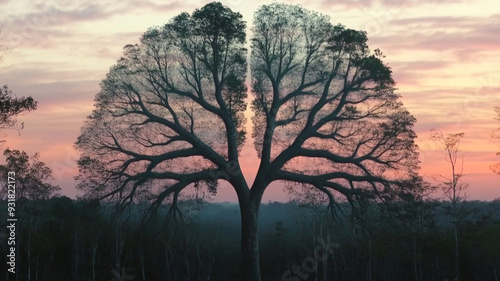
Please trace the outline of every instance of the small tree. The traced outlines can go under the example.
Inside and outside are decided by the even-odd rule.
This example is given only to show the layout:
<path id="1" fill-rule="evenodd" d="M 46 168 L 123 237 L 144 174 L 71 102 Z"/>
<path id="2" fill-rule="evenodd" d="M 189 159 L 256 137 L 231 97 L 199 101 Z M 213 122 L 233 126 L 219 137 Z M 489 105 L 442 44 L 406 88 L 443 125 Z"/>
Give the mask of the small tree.
<path id="1" fill-rule="evenodd" d="M 17 129 L 19 130 L 23 128 L 23 123 L 19 124 L 15 117 L 24 112 L 29 112 L 35 110 L 37 107 L 37 102 L 31 97 L 15 98 L 11 90 L 9 90 L 7 85 L 0 88 L 0 129 Z"/>
<path id="2" fill-rule="evenodd" d="M 0 188 L 2 199 L 6 199 L 7 195 L 7 176 L 12 177 L 11 172 L 14 172 L 16 199 L 24 202 L 18 206 L 20 215 L 19 223 L 20 227 L 28 230 L 24 233 L 20 233 L 18 240 L 19 243 L 25 251 L 27 268 L 19 271 L 26 272 L 29 280 L 32 271 L 33 251 L 33 238 L 39 230 L 41 219 L 41 215 L 43 211 L 37 202 L 26 200 L 40 200 L 47 199 L 57 193 L 60 189 L 59 187 L 47 182 L 52 179 L 52 170 L 39 160 L 39 154 L 37 153 L 30 157 L 24 151 L 14 150 L 8 148 L 4 150 L 5 161 L 6 165 L 0 165 L 0 179 L 1 183 Z M 21 263 L 19 262 L 19 268 L 21 268 Z M 35 258 L 38 263 L 38 256 Z M 19 260 L 23 259 L 20 256 Z"/>
<path id="3" fill-rule="evenodd" d="M 463 183 L 461 180 L 464 175 L 463 172 L 463 163 L 464 165 L 463 154 L 460 158 L 460 140 L 464 137 L 464 133 L 457 133 L 444 135 L 442 131 L 438 130 L 431 130 L 431 138 L 442 146 L 446 155 L 446 160 L 450 165 L 451 170 L 449 176 L 439 175 L 438 174 L 437 179 L 440 183 L 438 187 L 444 192 L 444 194 L 451 204 L 451 208 L 450 212 L 453 220 L 453 228 L 455 244 L 455 268 L 456 280 L 459 281 L 459 273 L 460 269 L 459 264 L 459 242 L 458 231 L 459 221 L 465 213 L 464 207 L 461 203 L 465 201 L 466 196 L 465 191 L 468 185 Z"/>
<path id="4" fill-rule="evenodd" d="M 493 172 L 499 174 L 500 176 L 500 162 L 498 162 L 490 166 L 490 168 Z M 492 133 L 492 137 L 496 139 L 500 139 L 500 128 L 498 128 Z M 496 107 L 495 110 L 496 114 L 496 118 L 494 118 L 498 121 L 500 121 L 500 107 Z M 497 152 L 497 155 L 500 156 L 500 152 Z"/>
<path id="5" fill-rule="evenodd" d="M 18 130 L 23 128 L 23 123 L 19 124 L 15 118 L 15 117 L 24 112 L 34 111 L 37 107 L 37 102 L 31 97 L 14 98 L 12 91 L 9 90 L 7 85 L 2 86 L 4 87 L 0 87 L 0 129 L 18 129 Z M 0 63 L 2 62 L 4 54 L 6 50 L 2 43 L 2 39 L 0 36 Z M 0 26 L 0 35 L 3 28 Z"/>
<path id="6" fill-rule="evenodd" d="M 59 187 L 47 182 L 53 178 L 51 169 L 45 165 L 45 163 L 40 161 L 38 152 L 30 157 L 23 151 L 7 149 L 6 148 L 3 153 L 6 158 L 6 165 L 0 165 L 0 177 L 3 183 L 7 182 L 7 172 L 15 172 L 16 197 L 19 198 L 24 197 L 31 200 L 47 199 L 57 193 L 60 189 Z M 8 194 L 5 190 L 6 186 L 2 185 L 2 195 Z"/>

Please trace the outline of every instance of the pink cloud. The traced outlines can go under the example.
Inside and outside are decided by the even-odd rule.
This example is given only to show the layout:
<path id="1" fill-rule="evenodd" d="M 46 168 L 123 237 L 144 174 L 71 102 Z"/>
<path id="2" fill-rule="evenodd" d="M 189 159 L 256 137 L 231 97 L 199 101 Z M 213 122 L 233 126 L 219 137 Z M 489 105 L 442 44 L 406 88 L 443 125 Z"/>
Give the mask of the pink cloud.
<path id="1" fill-rule="evenodd" d="M 493 15 L 493 16 L 481 18 L 465 17 L 421 17 L 406 19 L 392 19 L 387 24 L 395 27 L 392 32 L 384 34 L 379 34 L 371 38 L 371 45 L 375 45 L 383 50 L 389 50 L 399 52 L 407 52 L 410 50 L 422 50 L 451 53 L 458 59 L 462 61 L 474 59 L 486 53 L 500 51 L 500 37 L 492 35 L 500 33 L 500 27 L 497 23 L 500 19 L 500 15 Z"/>

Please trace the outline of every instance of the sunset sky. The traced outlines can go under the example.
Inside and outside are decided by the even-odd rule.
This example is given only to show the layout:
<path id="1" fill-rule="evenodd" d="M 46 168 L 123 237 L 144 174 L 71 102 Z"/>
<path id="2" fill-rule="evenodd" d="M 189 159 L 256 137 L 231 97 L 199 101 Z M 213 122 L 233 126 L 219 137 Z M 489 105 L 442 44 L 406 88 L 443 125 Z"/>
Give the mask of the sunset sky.
<path id="1" fill-rule="evenodd" d="M 491 139 L 491 134 L 500 124 L 495 118 L 494 106 L 500 106 L 500 9 L 496 0 L 463 1 L 457 0 L 317 0 L 302 3 L 298 1 L 284 1 L 329 15 L 333 24 L 341 23 L 349 28 L 367 31 L 370 49 L 380 48 L 386 57 L 385 61 L 392 68 L 398 91 L 403 97 L 404 104 L 417 119 L 416 128 L 421 156 L 422 176 L 431 181 L 434 174 L 447 174 L 450 170 L 439 147 L 430 140 L 430 130 L 435 128 L 447 133 L 465 132 L 461 147 L 464 157 L 464 182 L 470 185 L 467 191 L 469 200 L 488 200 L 500 198 L 500 179 L 488 167 L 500 159 L 496 154 L 500 140 Z M 6 84 L 18 96 L 32 96 L 40 103 L 37 110 L 17 119 L 26 124 L 22 132 L 4 130 L 6 142 L 1 149 L 7 148 L 23 150 L 31 155 L 39 151 L 43 162 L 53 169 L 56 184 L 62 186 L 62 194 L 73 197 L 77 194 L 73 178 L 77 173 L 76 160 L 79 154 L 72 148 L 85 119 L 93 108 L 93 98 L 99 90 L 99 83 L 122 53 L 123 46 L 138 43 L 140 35 L 150 27 L 162 25 L 181 12 L 192 12 L 209 1 L 138 1 L 134 0 L 114 1 L 92 1 L 58 0 L 38 1 L 0 0 L 0 22 L 2 43 L 9 49 L 0 65 L 0 85 Z M 256 7 L 272 1 L 227 0 L 221 3 L 242 14 L 247 22 L 248 34 Z M 257 166 L 257 157 L 249 141 L 242 154 L 241 163 L 249 181 L 253 180 Z M 263 201 L 288 199 L 278 185 L 266 191 Z M 222 201 L 236 201 L 236 196 L 229 187 L 223 186 L 216 199 Z"/>

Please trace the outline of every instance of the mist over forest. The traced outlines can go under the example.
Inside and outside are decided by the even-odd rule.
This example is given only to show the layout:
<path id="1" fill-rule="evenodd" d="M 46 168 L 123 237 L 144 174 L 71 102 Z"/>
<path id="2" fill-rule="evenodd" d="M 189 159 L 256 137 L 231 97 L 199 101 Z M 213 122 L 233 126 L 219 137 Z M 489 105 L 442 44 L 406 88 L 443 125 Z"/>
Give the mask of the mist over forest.
<path id="1" fill-rule="evenodd" d="M 22 246 L 18 251 L 18 280 L 119 280 L 115 273 L 122 277 L 122 268 L 130 280 L 237 280 L 239 272 L 239 245 L 241 220 L 238 205 L 233 203 L 211 203 L 201 200 L 184 201 L 180 205 L 185 214 L 184 221 L 166 222 L 167 208 L 161 210 L 157 219 L 144 223 L 140 205 L 134 206 L 117 218 L 113 206 L 75 200 L 65 197 L 56 197 L 42 201 L 20 200 L 18 240 Z M 388 207 L 375 204 L 366 207 L 364 214 L 353 214 L 349 204 L 341 204 L 339 212 L 332 221 L 325 205 L 301 204 L 296 202 L 263 204 L 259 221 L 262 280 L 416 280 L 450 280 L 454 273 L 453 249 L 454 245 L 452 222 L 449 215 L 450 203 L 431 201 L 418 206 L 409 207 L 404 215 L 386 211 Z M 464 203 L 465 216 L 460 220 L 461 262 L 464 266 L 461 275 L 464 280 L 497 280 L 500 256 L 500 202 L 471 201 Z M 6 241 L 2 241 L 1 249 L 4 254 L 7 250 Z M 420 222 L 408 228 L 410 221 Z"/>

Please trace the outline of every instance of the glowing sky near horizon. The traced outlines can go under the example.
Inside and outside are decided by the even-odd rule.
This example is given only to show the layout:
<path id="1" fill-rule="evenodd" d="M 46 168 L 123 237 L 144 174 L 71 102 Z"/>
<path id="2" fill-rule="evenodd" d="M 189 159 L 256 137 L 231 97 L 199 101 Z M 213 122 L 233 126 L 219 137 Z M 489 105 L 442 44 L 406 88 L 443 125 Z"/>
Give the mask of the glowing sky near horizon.
<path id="1" fill-rule="evenodd" d="M 422 174 L 429 181 L 434 174 L 449 174 L 449 168 L 440 149 L 429 138 L 430 129 L 436 128 L 446 133 L 465 132 L 461 147 L 464 155 L 464 182 L 468 184 L 468 199 L 489 200 L 500 197 L 500 178 L 489 170 L 490 165 L 500 160 L 496 154 L 500 141 L 491 138 L 491 134 L 500 124 L 495 119 L 494 106 L 500 106 L 500 10 L 496 0 L 465 1 L 455 0 L 324 0 L 302 1 L 283 1 L 330 15 L 332 24 L 341 23 L 349 28 L 367 30 L 370 49 L 380 48 L 386 56 L 385 61 L 392 69 L 398 90 L 406 107 L 417 119 L 416 130 L 420 147 Z M 26 125 L 19 135 L 17 131 L 7 131 L 5 148 L 24 150 L 30 155 L 40 151 L 42 161 L 53 169 L 56 184 L 62 186 L 62 194 L 73 197 L 77 194 L 73 178 L 77 173 L 76 161 L 78 154 L 72 147 L 79 134 L 82 124 L 93 108 L 93 98 L 99 90 L 99 83 L 122 53 L 123 45 L 138 43 L 140 36 L 148 27 L 162 25 L 181 12 L 190 12 L 201 7 L 209 1 L 85 1 L 63 0 L 33 1 L 0 0 L 0 21 L 2 42 L 9 49 L 0 65 L 0 85 L 6 84 L 18 96 L 31 96 L 39 101 L 39 109 L 18 119 Z M 229 0 L 220 2 L 243 15 L 249 30 L 254 12 L 258 6 L 272 1 Z M 258 160 L 249 141 L 241 155 L 241 163 L 249 182 L 255 176 Z M 264 202 L 270 200 L 285 201 L 287 196 L 278 184 L 266 191 Z M 236 201 L 235 193 L 227 186 L 222 186 L 216 199 L 222 201 Z"/>

